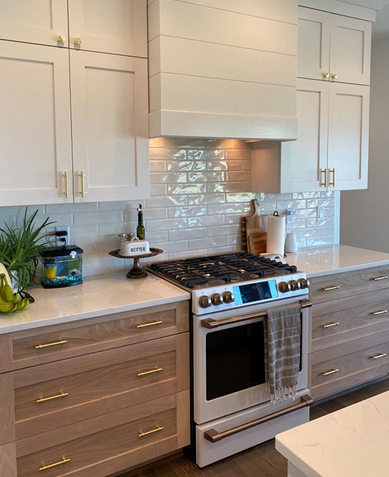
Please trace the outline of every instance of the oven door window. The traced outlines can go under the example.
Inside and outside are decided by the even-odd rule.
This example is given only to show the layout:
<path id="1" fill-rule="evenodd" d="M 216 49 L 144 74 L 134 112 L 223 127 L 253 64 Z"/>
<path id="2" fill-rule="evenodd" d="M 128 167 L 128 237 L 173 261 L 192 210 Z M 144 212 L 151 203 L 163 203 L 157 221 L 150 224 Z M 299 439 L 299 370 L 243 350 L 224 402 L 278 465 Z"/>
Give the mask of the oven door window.
<path id="1" fill-rule="evenodd" d="M 256 322 L 206 334 L 206 392 L 208 401 L 255 386 L 265 383 L 264 342 L 264 336 L 263 321 Z"/>

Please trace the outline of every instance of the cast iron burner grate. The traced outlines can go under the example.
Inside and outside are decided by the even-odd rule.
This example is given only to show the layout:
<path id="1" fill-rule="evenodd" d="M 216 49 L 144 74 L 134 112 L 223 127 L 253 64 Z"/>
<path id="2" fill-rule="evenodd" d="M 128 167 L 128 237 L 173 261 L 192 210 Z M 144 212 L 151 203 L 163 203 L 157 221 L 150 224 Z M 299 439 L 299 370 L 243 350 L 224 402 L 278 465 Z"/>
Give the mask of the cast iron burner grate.
<path id="1" fill-rule="evenodd" d="M 158 275 L 183 286 L 190 289 L 199 288 L 226 283 L 237 282 L 278 275 L 285 275 L 297 272 L 296 267 L 263 257 L 256 256 L 245 252 L 239 252 L 228 254 L 191 258 L 174 261 L 157 262 L 150 265 L 149 269 Z"/>

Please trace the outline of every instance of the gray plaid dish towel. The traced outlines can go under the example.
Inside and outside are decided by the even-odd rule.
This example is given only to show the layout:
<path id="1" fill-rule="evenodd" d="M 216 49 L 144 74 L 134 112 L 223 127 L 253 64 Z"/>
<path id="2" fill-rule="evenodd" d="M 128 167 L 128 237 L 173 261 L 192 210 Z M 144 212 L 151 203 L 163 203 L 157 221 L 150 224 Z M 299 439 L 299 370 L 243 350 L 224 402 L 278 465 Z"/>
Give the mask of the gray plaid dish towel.
<path id="1" fill-rule="evenodd" d="M 295 398 L 297 391 L 297 382 L 299 373 L 301 340 L 301 308 L 300 304 L 289 305 L 272 308 L 267 311 L 267 316 L 264 320 L 265 356 L 265 367 L 267 387 L 271 394 L 271 401 L 274 403 L 282 399 Z"/>

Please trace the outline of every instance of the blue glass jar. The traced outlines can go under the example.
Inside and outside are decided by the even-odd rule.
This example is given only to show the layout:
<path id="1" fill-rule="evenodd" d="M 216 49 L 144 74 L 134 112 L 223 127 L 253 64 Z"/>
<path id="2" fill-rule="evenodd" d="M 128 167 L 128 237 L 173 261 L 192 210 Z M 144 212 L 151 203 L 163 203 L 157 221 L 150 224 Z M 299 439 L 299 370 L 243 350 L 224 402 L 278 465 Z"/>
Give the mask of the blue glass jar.
<path id="1" fill-rule="evenodd" d="M 44 288 L 58 288 L 78 285 L 83 283 L 82 274 L 82 258 L 83 250 L 76 246 L 69 246 L 55 247 L 48 248 L 41 252 L 42 269 L 41 278 L 41 283 Z"/>

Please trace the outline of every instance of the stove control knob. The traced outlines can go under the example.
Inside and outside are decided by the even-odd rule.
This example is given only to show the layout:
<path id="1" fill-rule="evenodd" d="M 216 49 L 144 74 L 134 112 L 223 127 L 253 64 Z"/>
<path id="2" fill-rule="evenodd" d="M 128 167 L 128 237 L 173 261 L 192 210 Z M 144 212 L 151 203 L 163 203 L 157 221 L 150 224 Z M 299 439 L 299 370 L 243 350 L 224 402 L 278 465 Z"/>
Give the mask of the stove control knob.
<path id="1" fill-rule="evenodd" d="M 286 293 L 291 291 L 291 285 L 289 283 L 285 282 L 280 282 L 278 286 L 280 292 L 282 293 Z"/>
<path id="2" fill-rule="evenodd" d="M 226 291 L 227 292 L 223 292 L 222 296 L 224 300 L 224 303 L 228 303 L 227 304 L 235 302 L 234 301 L 234 296 L 232 292 Z"/>
<path id="3" fill-rule="evenodd" d="M 298 282 L 299 282 L 302 289 L 306 289 L 309 288 L 309 280 L 305 279 L 301 278 L 303 279 L 299 279 Z"/>
<path id="4" fill-rule="evenodd" d="M 201 308 L 207 308 L 211 306 L 212 304 L 211 298 L 205 295 L 204 295 L 199 298 L 199 304 Z"/>
<path id="5" fill-rule="evenodd" d="M 292 291 L 296 291 L 300 289 L 301 289 L 302 285 L 301 287 L 301 282 L 295 280 L 291 280 L 289 283 L 290 286 Z"/>
<path id="6" fill-rule="evenodd" d="M 223 304 L 224 301 L 223 296 L 217 293 L 215 293 L 211 295 L 211 301 L 213 305 L 217 306 Z"/>

